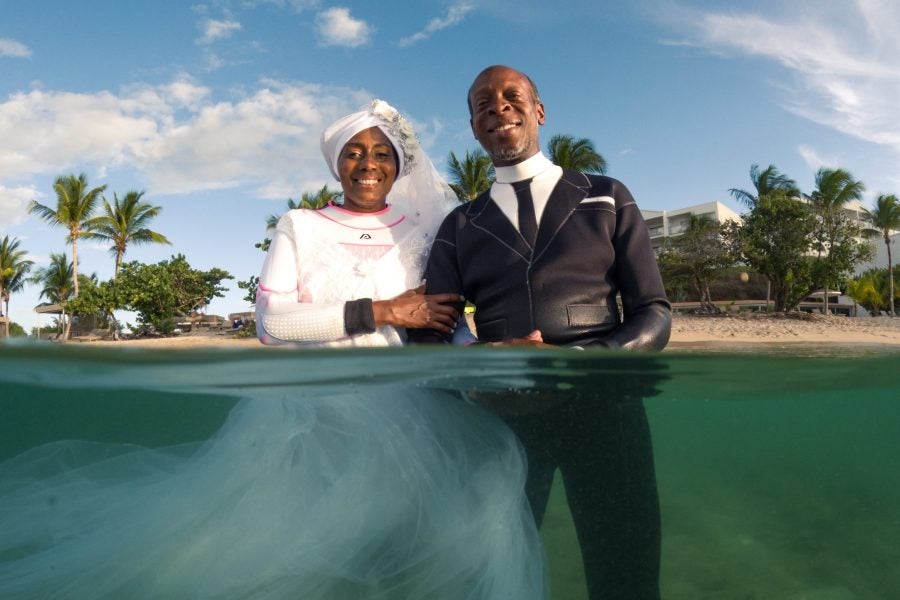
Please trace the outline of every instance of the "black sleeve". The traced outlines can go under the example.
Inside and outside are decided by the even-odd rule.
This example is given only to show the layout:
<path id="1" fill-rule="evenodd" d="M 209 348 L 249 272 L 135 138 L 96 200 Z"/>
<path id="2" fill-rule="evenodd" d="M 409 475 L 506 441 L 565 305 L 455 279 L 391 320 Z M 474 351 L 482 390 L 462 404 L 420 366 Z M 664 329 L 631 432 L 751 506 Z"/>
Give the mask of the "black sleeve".
<path id="1" fill-rule="evenodd" d="M 596 342 L 597 345 L 634 350 L 661 350 L 667 345 L 671 330 L 671 305 L 667 299 L 647 228 L 639 209 L 628 189 L 620 182 L 616 182 L 615 194 L 617 221 L 613 242 L 616 258 L 615 275 L 623 307 L 623 322 L 611 334 Z"/>
<path id="2" fill-rule="evenodd" d="M 372 301 L 369 297 L 357 300 L 347 301 L 344 306 L 344 320 L 345 330 L 348 336 L 372 333 L 376 330 Z"/>
<path id="3" fill-rule="evenodd" d="M 439 229 L 431 250 L 424 275 L 427 294 L 454 293 L 464 295 L 463 287 L 456 254 L 456 235 L 458 226 L 465 217 L 460 209 L 456 209 L 447 216 Z M 408 342 L 412 344 L 449 344 L 453 336 L 432 329 L 407 329 Z M 464 312 L 464 302 L 452 304 L 461 316 Z"/>

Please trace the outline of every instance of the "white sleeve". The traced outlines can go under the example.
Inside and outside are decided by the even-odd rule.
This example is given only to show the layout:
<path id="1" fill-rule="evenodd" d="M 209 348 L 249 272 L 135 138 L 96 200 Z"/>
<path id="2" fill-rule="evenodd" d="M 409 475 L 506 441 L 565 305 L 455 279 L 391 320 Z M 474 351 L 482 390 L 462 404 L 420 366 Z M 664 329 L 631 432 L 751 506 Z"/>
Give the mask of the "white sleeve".
<path id="1" fill-rule="evenodd" d="M 338 340 L 347 337 L 344 320 L 344 303 L 323 304 L 300 301 L 298 258 L 290 227 L 283 227 L 290 224 L 283 221 L 279 226 L 274 235 L 259 278 L 256 302 L 256 321 L 258 337 L 262 343 L 274 345 L 292 342 L 311 343 Z"/>

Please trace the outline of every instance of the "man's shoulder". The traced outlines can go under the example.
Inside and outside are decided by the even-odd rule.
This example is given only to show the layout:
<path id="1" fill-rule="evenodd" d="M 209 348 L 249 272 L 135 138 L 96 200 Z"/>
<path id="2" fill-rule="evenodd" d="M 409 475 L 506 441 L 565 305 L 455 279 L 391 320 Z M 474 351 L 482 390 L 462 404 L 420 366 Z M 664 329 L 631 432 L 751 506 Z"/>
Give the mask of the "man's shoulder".
<path id="1" fill-rule="evenodd" d="M 568 183 L 584 190 L 587 198 L 612 198 L 615 202 L 615 206 L 619 208 L 636 203 L 626 185 L 619 180 L 605 175 L 563 169 L 562 179 Z"/>
<path id="2" fill-rule="evenodd" d="M 491 187 L 489 187 L 475 198 L 468 202 L 466 202 L 455 208 L 453 212 L 470 217 L 478 214 L 482 212 L 491 200 Z"/>

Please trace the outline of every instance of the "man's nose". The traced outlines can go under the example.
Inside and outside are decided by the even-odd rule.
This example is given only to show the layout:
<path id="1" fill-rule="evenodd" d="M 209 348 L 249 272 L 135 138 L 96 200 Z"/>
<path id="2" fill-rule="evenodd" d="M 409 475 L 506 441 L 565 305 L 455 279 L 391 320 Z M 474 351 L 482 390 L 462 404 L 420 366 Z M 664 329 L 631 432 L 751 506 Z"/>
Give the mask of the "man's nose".
<path id="1" fill-rule="evenodd" d="M 489 108 L 490 112 L 495 113 L 499 113 L 503 112 L 511 107 L 504 97 L 497 97 L 492 103 Z"/>

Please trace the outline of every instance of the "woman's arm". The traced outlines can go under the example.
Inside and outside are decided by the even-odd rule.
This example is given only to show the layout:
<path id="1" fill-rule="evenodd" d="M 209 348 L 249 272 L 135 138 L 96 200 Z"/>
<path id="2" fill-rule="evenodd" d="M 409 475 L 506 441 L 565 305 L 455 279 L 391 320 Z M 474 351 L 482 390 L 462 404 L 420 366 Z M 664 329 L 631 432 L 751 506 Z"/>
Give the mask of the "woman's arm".
<path id="1" fill-rule="evenodd" d="M 451 334 L 459 315 L 448 303 L 459 301 L 459 296 L 454 294 L 424 295 L 424 287 L 404 292 L 393 299 L 374 301 L 368 298 L 355 299 L 340 303 L 320 303 L 302 302 L 299 298 L 296 246 L 288 228 L 279 227 L 274 235 L 260 276 L 256 306 L 257 335 L 264 344 L 311 343 L 339 340 L 356 335 L 374 332 L 376 328 L 385 325 L 400 327 L 427 327 Z"/>
<path id="2" fill-rule="evenodd" d="M 260 275 L 256 303 L 257 334 L 262 343 L 276 345 L 290 342 L 313 343 L 336 340 L 348 337 L 344 317 L 345 303 L 319 303 L 301 302 L 299 298 L 297 261 L 294 241 L 288 232 L 279 226 L 274 235 Z"/>

